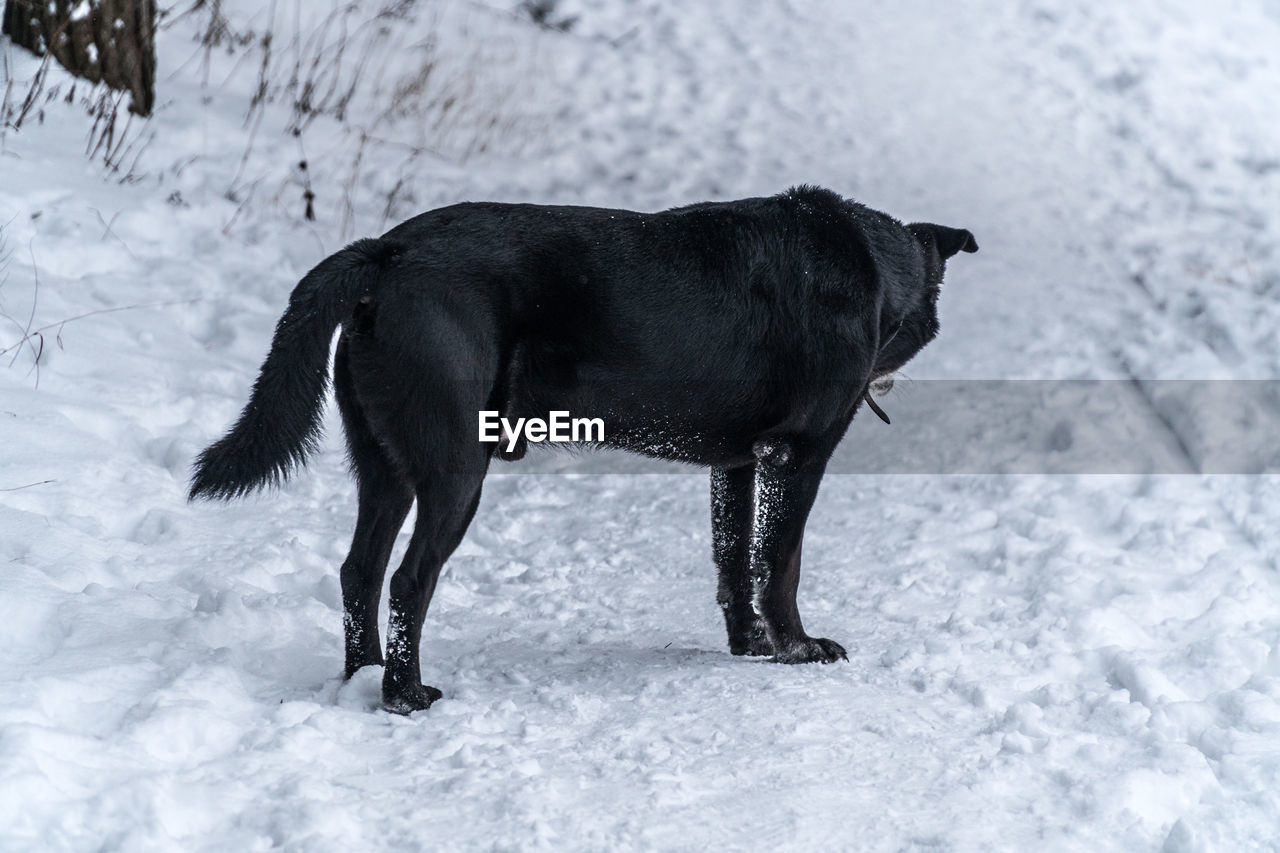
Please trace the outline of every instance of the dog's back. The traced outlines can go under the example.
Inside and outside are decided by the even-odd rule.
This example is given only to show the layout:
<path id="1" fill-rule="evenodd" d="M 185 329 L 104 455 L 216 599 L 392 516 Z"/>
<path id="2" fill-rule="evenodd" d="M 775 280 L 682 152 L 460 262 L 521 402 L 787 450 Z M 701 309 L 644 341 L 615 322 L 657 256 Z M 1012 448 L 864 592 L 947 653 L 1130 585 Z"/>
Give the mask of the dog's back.
<path id="1" fill-rule="evenodd" d="M 459 356 L 422 329 L 424 315 L 457 312 L 461 305 L 477 303 L 492 353 L 469 367 L 479 382 L 505 376 L 506 394 L 497 407 L 513 416 L 527 417 L 561 409 L 606 417 L 610 444 L 713 465 L 750 452 L 746 436 L 781 423 L 794 408 L 796 391 L 810 396 L 821 383 L 851 402 L 868 365 L 849 362 L 848 354 L 865 351 L 878 331 L 867 323 L 885 275 L 918 275 L 920 259 L 902 225 L 824 190 L 803 188 L 782 196 L 695 205 L 652 214 L 597 208 L 465 203 L 414 217 L 383 237 L 409 247 L 377 295 L 380 333 L 456 361 Z M 811 407 L 841 417 L 844 409 L 821 402 Z"/>

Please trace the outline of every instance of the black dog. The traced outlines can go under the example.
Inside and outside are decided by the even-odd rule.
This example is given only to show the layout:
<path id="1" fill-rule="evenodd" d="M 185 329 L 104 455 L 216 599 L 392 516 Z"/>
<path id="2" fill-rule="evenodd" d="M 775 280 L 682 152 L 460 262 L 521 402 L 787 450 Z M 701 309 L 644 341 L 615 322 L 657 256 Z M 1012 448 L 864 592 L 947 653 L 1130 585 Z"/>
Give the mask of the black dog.
<path id="1" fill-rule="evenodd" d="M 341 568 L 347 675 L 383 660 L 377 623 L 379 597 L 392 543 L 416 497 L 416 524 L 404 561 L 392 579 L 383 696 L 387 708 L 404 713 L 426 708 L 442 694 L 421 682 L 418 638 L 442 565 L 460 542 L 476 509 L 486 468 L 500 445 L 478 441 L 478 412 L 544 417 L 553 409 L 604 419 L 606 445 L 711 467 L 714 557 L 732 654 L 766 655 L 789 664 L 845 658 L 841 645 L 805 634 L 796 603 L 803 529 L 828 460 L 874 380 L 898 370 L 938 333 L 936 304 L 947 258 L 978 249 L 970 232 L 931 224 L 905 224 L 821 188 L 800 187 L 778 196 L 689 206 L 654 214 L 587 208 L 468 203 L 420 214 L 377 239 L 360 240 L 321 262 L 295 287 L 249 401 L 232 432 L 200 454 L 190 491 L 193 497 L 231 498 L 282 479 L 314 449 L 319 435 L 332 334 L 342 326 L 334 366 L 335 389 L 358 485 L 359 511 L 351 552 Z M 499 455 L 517 459 L 524 449 L 503 444 Z"/>

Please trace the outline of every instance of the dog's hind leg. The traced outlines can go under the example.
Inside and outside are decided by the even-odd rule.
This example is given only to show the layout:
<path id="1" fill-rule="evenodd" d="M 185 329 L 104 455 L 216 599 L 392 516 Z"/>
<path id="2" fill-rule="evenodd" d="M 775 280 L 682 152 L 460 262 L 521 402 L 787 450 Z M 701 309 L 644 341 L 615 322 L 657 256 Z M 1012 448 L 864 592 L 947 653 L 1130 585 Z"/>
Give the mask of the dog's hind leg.
<path id="1" fill-rule="evenodd" d="M 774 651 L 759 617 L 752 608 L 753 585 L 750 572 L 748 548 L 752 532 L 753 494 L 755 473 L 754 464 L 730 469 L 714 469 L 711 474 L 711 502 L 713 557 L 718 573 L 717 601 L 724 614 L 730 651 L 735 655 L 771 656 Z"/>
<path id="2" fill-rule="evenodd" d="M 438 689 L 422 684 L 419 649 L 422 625 L 443 565 L 461 541 L 479 503 L 483 478 L 488 462 L 488 453 L 476 454 L 471 446 L 464 450 L 447 456 L 465 469 L 458 471 L 439 471 L 419 487 L 417 494 L 418 508 L 414 531 L 403 562 L 391 579 L 387 649 L 387 661 L 383 684 L 383 703 L 388 710 L 404 714 L 427 708 L 442 695 Z M 471 450 L 469 461 L 463 462 L 466 450 Z"/>
<path id="3" fill-rule="evenodd" d="M 376 439 L 358 401 L 350 373 L 347 337 L 340 338 L 335 356 L 334 373 L 335 394 L 343 420 L 352 469 L 357 479 L 359 507 L 356 527 L 350 551 L 340 571 L 344 610 L 345 657 L 344 677 L 349 678 L 363 666 L 383 664 L 378 625 L 379 602 L 386 568 L 395 539 L 413 502 L 413 492 L 407 480 L 397 471 Z"/>

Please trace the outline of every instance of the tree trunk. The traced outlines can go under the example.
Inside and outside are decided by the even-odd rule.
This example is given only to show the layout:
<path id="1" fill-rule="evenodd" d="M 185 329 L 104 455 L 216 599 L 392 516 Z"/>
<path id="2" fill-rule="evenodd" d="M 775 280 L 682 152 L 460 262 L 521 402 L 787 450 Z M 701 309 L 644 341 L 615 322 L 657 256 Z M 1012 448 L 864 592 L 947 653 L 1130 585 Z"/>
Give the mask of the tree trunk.
<path id="1" fill-rule="evenodd" d="M 154 41 L 156 7 L 155 0 L 6 0 L 2 31 L 16 43 L 40 56 L 49 54 L 74 75 L 131 94 L 130 111 L 143 116 L 149 115 L 154 105 L 155 50 Z"/>

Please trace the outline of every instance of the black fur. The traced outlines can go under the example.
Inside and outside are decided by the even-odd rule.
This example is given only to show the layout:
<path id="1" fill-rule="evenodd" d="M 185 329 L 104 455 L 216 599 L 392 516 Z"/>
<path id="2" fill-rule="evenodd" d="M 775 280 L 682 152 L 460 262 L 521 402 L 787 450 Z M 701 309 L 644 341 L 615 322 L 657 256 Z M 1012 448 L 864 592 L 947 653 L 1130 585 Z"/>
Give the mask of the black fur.
<path id="1" fill-rule="evenodd" d="M 711 467 L 715 553 L 730 650 L 792 663 L 844 658 L 840 645 L 805 634 L 796 605 L 803 529 L 826 464 L 873 381 L 899 369 L 938 333 L 936 302 L 948 257 L 978 249 L 970 232 L 926 223 L 904 224 L 823 189 L 802 186 L 776 197 L 694 205 L 653 214 L 604 209 L 465 203 L 419 215 L 377 239 L 360 241 L 318 264 L 295 289 L 245 411 L 227 436 L 200 454 L 190 496 L 229 498 L 281 480 L 305 459 L 317 440 L 331 334 L 341 325 L 334 382 L 360 498 L 356 533 L 341 573 L 346 620 L 346 673 L 383 661 L 377 625 L 378 602 L 391 544 L 416 498 L 416 523 L 404 562 L 392 578 L 383 695 L 387 707 L 403 713 L 428 707 L 441 693 L 421 683 L 418 654 L 421 625 L 440 571 L 471 522 L 491 456 L 517 460 L 524 452 L 477 441 L 478 410 L 496 410 L 509 417 L 545 417 L 553 409 L 605 420 L 608 445 Z"/>
<path id="2" fill-rule="evenodd" d="M 232 499 L 267 485 L 278 484 L 315 449 L 321 426 L 323 396 L 327 388 L 329 350 L 335 328 L 350 317 L 356 299 L 374 288 L 382 271 L 401 250 L 394 242 L 365 239 L 354 243 L 320 263 L 294 289 L 288 307 L 276 326 L 271 348 L 253 388 L 249 402 L 231 431 L 199 456 L 189 496 Z"/>

